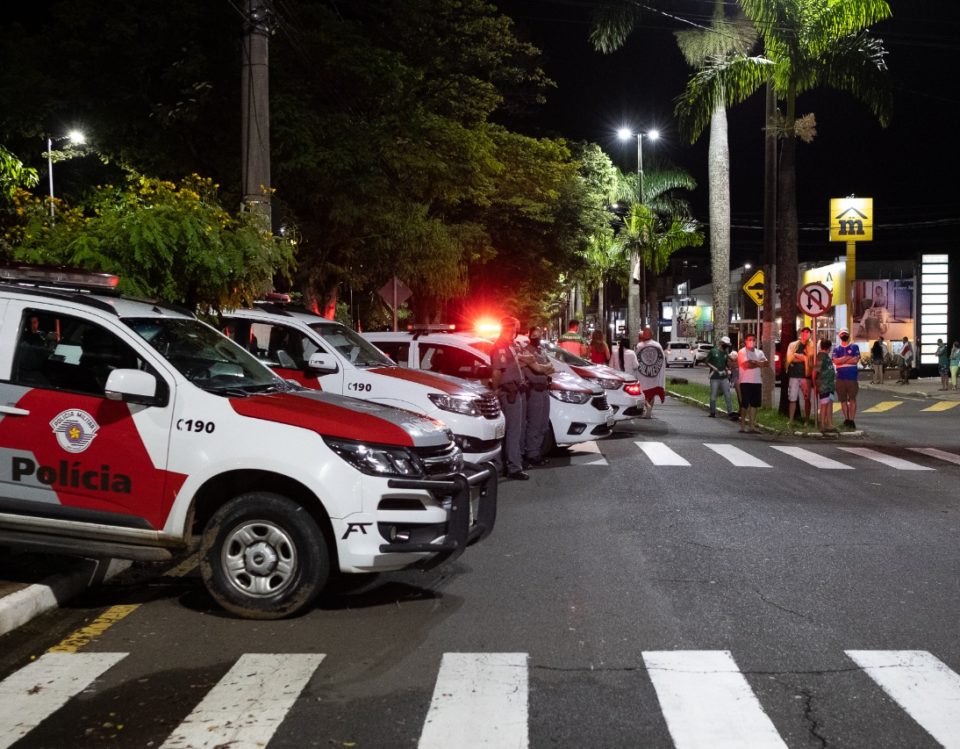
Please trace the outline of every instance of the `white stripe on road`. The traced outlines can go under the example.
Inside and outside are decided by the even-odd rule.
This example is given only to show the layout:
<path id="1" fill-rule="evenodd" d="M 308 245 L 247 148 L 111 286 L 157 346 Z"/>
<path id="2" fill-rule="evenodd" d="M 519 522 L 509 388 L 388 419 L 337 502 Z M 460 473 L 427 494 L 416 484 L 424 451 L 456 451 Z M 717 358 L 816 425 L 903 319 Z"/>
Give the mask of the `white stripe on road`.
<path id="1" fill-rule="evenodd" d="M 610 464 L 602 454 L 596 441 L 577 443 L 568 446 L 571 453 L 570 465 L 588 465 L 605 466 Z"/>
<path id="2" fill-rule="evenodd" d="M 789 446 L 772 446 L 774 449 L 789 455 L 814 467 L 823 469 L 834 470 L 852 469 L 852 466 L 831 459 L 813 452 L 804 448 Z"/>
<path id="3" fill-rule="evenodd" d="M 667 466 L 690 466 L 690 463 L 668 447 L 662 442 L 636 442 L 635 444 L 645 453 L 654 465 Z"/>
<path id="4" fill-rule="evenodd" d="M 753 749 L 786 749 L 786 745 L 760 704 L 729 651 L 656 651 L 642 654 L 676 749 L 730 749 L 746 747 Z"/>
<path id="5" fill-rule="evenodd" d="M 866 458 L 894 468 L 898 470 L 913 471 L 932 471 L 932 468 L 908 461 L 897 457 L 889 456 L 869 448 L 855 447 L 839 447 L 840 450 Z"/>
<path id="6" fill-rule="evenodd" d="M 431 702 L 419 743 L 419 749 L 437 749 L 485 747 L 524 749 L 528 746 L 528 657 L 526 653 L 444 653 Z"/>
<path id="7" fill-rule="evenodd" d="M 949 749 L 960 749 L 960 677 L 927 651 L 846 651 L 847 655 L 921 726 L 937 741 Z"/>
<path id="8" fill-rule="evenodd" d="M 935 448 L 907 448 L 913 451 L 943 460 L 955 464 L 960 465 L 960 455 L 952 453 Z"/>
<path id="9" fill-rule="evenodd" d="M 706 447 L 712 450 L 723 457 L 736 467 L 745 467 L 770 468 L 771 466 L 760 459 L 733 445 L 727 444 L 720 444 L 704 443 Z"/>
<path id="10" fill-rule="evenodd" d="M 259 749 L 267 744 L 324 658 L 323 654 L 244 654 L 167 739 L 160 749 L 209 749 L 228 746 L 232 749 Z"/>
<path id="11" fill-rule="evenodd" d="M 15 743 L 61 707 L 70 699 L 81 692 L 106 671 L 125 657 L 127 653 L 47 653 L 34 662 L 19 670 L 0 683 L 0 749 L 5 749 Z"/>

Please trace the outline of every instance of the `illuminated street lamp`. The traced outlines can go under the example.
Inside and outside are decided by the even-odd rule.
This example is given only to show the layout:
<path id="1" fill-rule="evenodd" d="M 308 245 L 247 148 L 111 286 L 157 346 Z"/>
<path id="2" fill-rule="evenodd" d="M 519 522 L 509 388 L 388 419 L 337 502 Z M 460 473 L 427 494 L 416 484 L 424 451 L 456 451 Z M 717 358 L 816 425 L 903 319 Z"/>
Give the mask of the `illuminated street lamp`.
<path id="1" fill-rule="evenodd" d="M 625 141 L 635 137 L 637 142 L 637 158 L 638 188 L 637 203 L 642 204 L 644 199 L 643 178 L 642 141 L 644 137 L 651 141 L 659 139 L 659 130 L 640 131 L 634 132 L 629 128 L 624 127 L 617 130 L 618 139 Z M 643 314 L 641 322 L 641 328 L 646 328 L 648 323 L 649 315 L 646 285 L 645 263 L 640 262 L 643 298 Z"/>
<path id="2" fill-rule="evenodd" d="M 623 127 L 616 132 L 620 140 L 628 140 L 636 136 L 637 146 L 637 166 L 639 189 L 639 193 L 638 198 L 639 202 L 643 203 L 643 171 L 642 148 L 642 140 L 645 136 L 649 141 L 656 141 L 659 137 L 659 131 L 655 129 L 646 132 L 642 131 L 633 132 L 630 128 Z"/>
<path id="3" fill-rule="evenodd" d="M 47 139 L 48 178 L 49 184 L 49 206 L 51 219 L 55 218 L 54 193 L 53 168 L 52 151 L 54 141 L 67 140 L 72 143 L 78 145 L 83 145 L 85 142 L 85 135 L 80 131 L 75 129 L 70 131 L 64 136 L 54 137 L 48 135 Z"/>

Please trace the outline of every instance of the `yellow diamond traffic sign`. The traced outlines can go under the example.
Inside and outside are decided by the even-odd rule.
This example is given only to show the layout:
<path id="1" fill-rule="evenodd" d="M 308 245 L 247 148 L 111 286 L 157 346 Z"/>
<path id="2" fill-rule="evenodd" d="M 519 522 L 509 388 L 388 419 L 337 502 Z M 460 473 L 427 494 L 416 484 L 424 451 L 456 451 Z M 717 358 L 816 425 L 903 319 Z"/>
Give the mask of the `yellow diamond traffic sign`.
<path id="1" fill-rule="evenodd" d="M 764 290 L 765 278 L 762 270 L 757 270 L 742 287 L 744 291 L 758 306 L 762 306 L 764 301 Z"/>

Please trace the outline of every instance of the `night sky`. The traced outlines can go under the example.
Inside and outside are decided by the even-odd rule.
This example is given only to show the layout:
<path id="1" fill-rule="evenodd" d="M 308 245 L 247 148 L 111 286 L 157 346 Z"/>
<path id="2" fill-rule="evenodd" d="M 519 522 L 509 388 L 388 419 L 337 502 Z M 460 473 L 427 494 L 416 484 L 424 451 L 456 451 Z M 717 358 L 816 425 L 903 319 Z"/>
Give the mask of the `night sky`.
<path id="1" fill-rule="evenodd" d="M 893 0 L 894 18 L 874 28 L 889 50 L 887 61 L 896 92 L 892 124 L 883 130 L 865 107 L 831 90 L 805 94 L 798 100 L 798 113 L 815 112 L 818 136 L 811 145 L 798 143 L 798 195 L 802 260 L 827 259 L 843 252 L 841 246 L 826 241 L 828 198 L 851 194 L 874 198 L 875 240 L 868 251 L 885 258 L 913 256 L 919 249 L 941 249 L 960 232 L 960 189 L 957 185 L 960 162 L 955 136 L 960 112 L 960 89 L 955 78 L 960 48 L 960 4 L 947 0 Z M 525 122 L 511 123 L 527 132 L 598 142 L 622 169 L 636 169 L 635 142 L 622 145 L 615 137 L 615 129 L 622 125 L 661 130 L 661 141 L 644 145 L 644 166 L 658 154 L 693 173 L 700 186 L 692 200 L 698 217 L 706 219 L 706 134 L 692 146 L 678 133 L 672 116 L 673 99 L 682 91 L 690 71 L 677 48 L 672 32 L 683 25 L 664 16 L 648 15 L 648 22 L 620 51 L 607 55 L 594 51 L 589 40 L 591 2 L 574 0 L 493 0 L 498 7 L 515 20 L 519 35 L 543 49 L 542 67 L 557 84 L 542 110 Z M 762 236 L 763 100 L 760 94 L 729 111 L 734 263 L 760 260 Z M 713 0 L 679 0 L 665 4 L 674 15 L 706 24 L 713 7 Z"/>

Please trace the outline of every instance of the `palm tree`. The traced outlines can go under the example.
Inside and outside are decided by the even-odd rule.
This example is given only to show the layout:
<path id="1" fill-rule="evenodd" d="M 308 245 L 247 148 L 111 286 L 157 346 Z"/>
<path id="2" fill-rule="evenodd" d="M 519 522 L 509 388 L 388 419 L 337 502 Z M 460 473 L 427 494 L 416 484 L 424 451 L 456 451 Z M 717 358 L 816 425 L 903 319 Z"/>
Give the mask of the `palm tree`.
<path id="1" fill-rule="evenodd" d="M 887 0 L 738 0 L 748 20 L 753 24 L 763 42 L 763 57 L 736 56 L 708 64 L 688 82 L 687 89 L 678 101 L 677 112 L 694 137 L 704 129 L 712 111 L 709 104 L 722 95 L 729 106 L 742 101 L 771 79 L 782 110 L 777 129 L 781 142 L 777 203 L 777 283 L 780 288 L 781 342 L 783 357 L 786 345 L 796 336 L 798 245 L 795 162 L 797 137 L 809 142 L 815 135 L 813 116 L 797 116 L 797 97 L 803 93 L 826 85 L 862 101 L 884 126 L 888 123 L 891 100 L 883 43 L 869 35 L 868 27 L 892 15 Z"/>
<path id="2" fill-rule="evenodd" d="M 730 233 L 731 213 L 729 183 L 730 170 L 726 104 L 722 86 L 716 93 L 716 99 L 708 104 L 712 106 L 708 152 L 708 198 L 711 268 L 713 295 L 714 334 L 717 340 L 728 332 L 729 311 Z M 752 26 L 741 17 L 727 19 L 724 0 L 714 0 L 714 12 L 709 28 L 674 32 L 678 45 L 688 64 L 698 70 L 716 62 L 723 62 L 737 55 L 744 55 L 754 46 L 757 36 Z"/>
<path id="3" fill-rule="evenodd" d="M 586 247 L 581 253 L 586 265 L 580 276 L 589 298 L 595 291 L 598 296 L 598 328 L 606 331 L 606 319 L 605 296 L 606 284 L 612 277 L 621 275 L 617 271 L 622 262 L 622 258 L 619 246 L 615 240 L 612 228 L 608 227 L 589 236 Z"/>
<path id="4" fill-rule="evenodd" d="M 697 184 L 690 175 L 680 170 L 652 170 L 645 175 L 641 194 L 637 175 L 625 175 L 619 181 L 618 201 L 630 204 L 626 214 L 620 218 L 617 227 L 616 241 L 628 263 L 628 337 L 634 339 L 641 329 L 640 288 L 635 279 L 642 278 L 644 311 L 649 312 L 649 295 L 646 280 L 647 271 L 659 276 L 667 269 L 670 256 L 680 248 L 701 246 L 704 238 L 690 212 L 688 202 L 678 194 L 678 190 L 693 190 Z M 648 315 L 644 314 L 642 323 L 646 324 Z"/>

